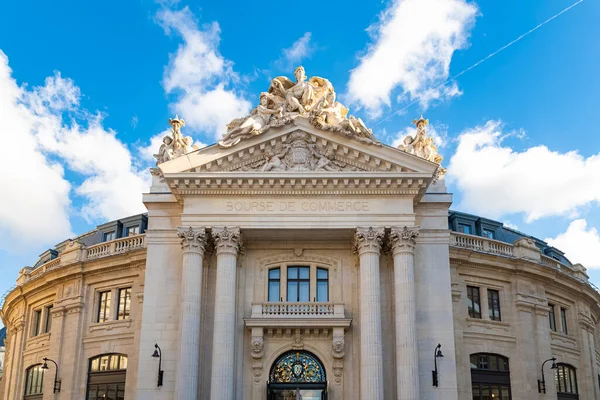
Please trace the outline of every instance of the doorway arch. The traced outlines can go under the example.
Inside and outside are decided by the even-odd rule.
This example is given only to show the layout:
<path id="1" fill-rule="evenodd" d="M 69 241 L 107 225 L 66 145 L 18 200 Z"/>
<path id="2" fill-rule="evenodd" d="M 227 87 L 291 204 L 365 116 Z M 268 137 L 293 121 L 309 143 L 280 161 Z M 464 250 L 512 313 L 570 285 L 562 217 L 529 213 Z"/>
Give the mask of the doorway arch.
<path id="1" fill-rule="evenodd" d="M 88 377 L 86 393 L 86 400 L 124 400 L 125 394 L 125 387 L 127 367 L 127 356 L 123 354 L 110 353 L 108 354 L 102 354 L 92 358 L 89 360 Z"/>
<path id="2" fill-rule="evenodd" d="M 284 353 L 277 358 L 272 364 L 269 375 L 269 380 L 267 384 L 267 400 L 327 400 L 327 385 L 326 372 L 323 364 L 318 357 L 310 352 L 293 350 Z"/>

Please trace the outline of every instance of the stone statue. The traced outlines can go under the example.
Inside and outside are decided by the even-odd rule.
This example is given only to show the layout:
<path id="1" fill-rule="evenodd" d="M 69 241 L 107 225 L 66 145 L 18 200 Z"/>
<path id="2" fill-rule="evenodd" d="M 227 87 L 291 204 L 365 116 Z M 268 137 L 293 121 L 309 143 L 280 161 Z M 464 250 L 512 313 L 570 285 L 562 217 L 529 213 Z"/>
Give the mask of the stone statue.
<path id="1" fill-rule="evenodd" d="M 191 136 L 183 137 L 180 127 L 185 126 L 185 121 L 177 116 L 176 117 L 168 120 L 172 128 L 171 131 L 171 136 L 168 135 L 164 137 L 158 153 L 153 155 L 156 159 L 156 165 L 157 165 L 191 152 L 198 149 L 198 146 L 193 144 L 193 139 Z"/>
<path id="2" fill-rule="evenodd" d="M 281 97 L 285 98 L 288 112 L 298 111 L 301 115 L 309 111 L 314 99 L 314 87 L 310 82 L 306 82 L 307 77 L 306 77 L 304 68 L 302 66 L 298 66 L 294 71 L 296 82 L 290 86 L 291 81 L 285 77 L 275 78 L 272 82 L 272 87 Z"/>
<path id="3" fill-rule="evenodd" d="M 232 120 L 227 126 L 228 132 L 219 143 L 220 146 L 225 148 L 233 146 L 243 139 L 247 137 L 259 134 L 268 127 L 273 116 L 281 118 L 283 114 L 283 106 L 278 104 L 275 98 L 272 94 L 263 91 L 260 96 L 260 104 L 252 110 L 249 116 Z"/>
<path id="4" fill-rule="evenodd" d="M 335 158 L 333 150 L 329 147 L 324 154 L 321 154 L 314 168 L 315 171 L 340 171 L 340 168 L 333 164 L 332 160 Z"/>
<path id="5" fill-rule="evenodd" d="M 429 123 L 428 119 L 424 119 L 422 114 L 418 120 L 413 120 L 412 124 L 416 125 L 417 131 L 414 138 L 409 135 L 404 139 L 403 144 L 398 147 L 399 149 L 427 160 L 435 163 L 440 164 L 443 158 L 438 153 L 437 147 L 435 146 L 433 138 L 427 136 L 426 127 Z"/>
<path id="6" fill-rule="evenodd" d="M 272 151 L 268 150 L 265 152 L 265 156 L 266 162 L 263 167 L 261 171 L 285 171 L 286 169 L 285 165 L 282 162 L 280 157 L 283 157 L 287 151 L 287 147 L 284 152 L 280 154 L 276 154 Z"/>
<path id="7" fill-rule="evenodd" d="M 259 105 L 251 111 L 249 115 L 245 117 L 236 118 L 227 125 L 227 131 L 218 145 L 223 148 L 231 147 L 242 141 L 263 133 L 271 128 L 283 126 L 292 122 L 298 118 L 305 118 L 312 124 L 321 129 L 332 131 L 368 144 L 382 145 L 376 139 L 361 119 L 348 115 L 348 109 L 335 100 L 336 95 L 332 84 L 327 79 L 320 77 L 312 77 L 307 80 L 304 68 L 299 66 L 294 70 L 295 82 L 284 76 L 277 77 L 272 80 L 268 92 L 261 93 Z"/>

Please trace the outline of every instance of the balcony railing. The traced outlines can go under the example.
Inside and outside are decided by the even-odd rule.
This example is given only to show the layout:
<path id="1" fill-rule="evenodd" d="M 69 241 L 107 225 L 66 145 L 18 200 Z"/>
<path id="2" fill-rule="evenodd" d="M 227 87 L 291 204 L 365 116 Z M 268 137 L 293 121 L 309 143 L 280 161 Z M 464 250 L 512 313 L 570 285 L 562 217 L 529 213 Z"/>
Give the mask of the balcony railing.
<path id="1" fill-rule="evenodd" d="M 521 257 L 515 250 L 515 245 L 483 237 L 465 234 L 456 232 L 452 232 L 450 245 L 454 247 L 470 249 L 475 251 L 500 255 L 513 258 Z M 588 283 L 590 282 L 582 276 L 586 274 L 578 274 L 574 268 L 559 261 L 545 255 L 539 253 L 539 261 L 537 258 L 533 259 L 524 257 L 531 261 L 536 261 L 540 264 L 559 271 L 567 275 L 580 280 L 584 280 Z"/>
<path id="2" fill-rule="evenodd" d="M 452 236 L 451 245 L 457 247 L 467 248 L 484 252 L 513 257 L 513 245 L 487 238 L 459 233 L 453 233 Z"/>
<path id="3" fill-rule="evenodd" d="M 252 318 L 344 318 L 344 304 L 337 304 L 326 302 L 267 302 L 263 303 L 256 303 L 252 304 Z"/>
<path id="4" fill-rule="evenodd" d="M 79 250 L 80 254 L 76 259 L 80 261 L 87 261 L 118 254 L 122 254 L 131 251 L 144 248 L 146 247 L 145 236 L 146 235 L 142 234 L 114 240 L 97 244 L 92 246 L 87 247 L 82 246 Z M 18 279 L 18 285 L 22 284 L 31 280 L 39 277 L 50 271 L 63 266 L 61 256 L 49 261 L 34 269 L 26 268 L 22 270 Z"/>

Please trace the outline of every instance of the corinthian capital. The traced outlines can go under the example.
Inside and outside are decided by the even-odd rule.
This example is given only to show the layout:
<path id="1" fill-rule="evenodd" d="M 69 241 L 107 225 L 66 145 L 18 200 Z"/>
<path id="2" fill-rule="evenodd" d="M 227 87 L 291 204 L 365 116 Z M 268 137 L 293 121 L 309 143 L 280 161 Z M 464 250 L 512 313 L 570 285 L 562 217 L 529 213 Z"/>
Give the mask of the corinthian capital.
<path id="1" fill-rule="evenodd" d="M 182 249 L 185 251 L 193 251 L 198 252 L 203 254 L 205 250 L 206 244 L 206 229 L 203 227 L 194 227 L 196 228 L 191 227 L 178 227 L 177 232 L 178 236 L 182 239 L 181 242 Z"/>
<path id="2" fill-rule="evenodd" d="M 237 227 L 233 228 L 224 227 L 220 228 L 212 228 L 212 235 L 214 239 L 216 251 L 217 255 L 221 253 L 229 253 L 233 254 L 237 256 L 239 250 L 242 244 L 240 229 Z"/>
<path id="3" fill-rule="evenodd" d="M 403 228 L 395 227 L 391 228 L 390 239 L 393 251 L 395 253 L 403 251 L 407 251 L 412 252 L 415 246 L 415 239 L 418 235 L 419 231 L 418 227 L 410 227 L 404 226 Z"/>
<path id="4" fill-rule="evenodd" d="M 370 227 L 368 228 L 357 228 L 355 234 L 355 250 L 360 254 L 367 252 L 373 252 L 380 253 L 381 248 L 385 231 L 383 227 L 377 228 Z"/>

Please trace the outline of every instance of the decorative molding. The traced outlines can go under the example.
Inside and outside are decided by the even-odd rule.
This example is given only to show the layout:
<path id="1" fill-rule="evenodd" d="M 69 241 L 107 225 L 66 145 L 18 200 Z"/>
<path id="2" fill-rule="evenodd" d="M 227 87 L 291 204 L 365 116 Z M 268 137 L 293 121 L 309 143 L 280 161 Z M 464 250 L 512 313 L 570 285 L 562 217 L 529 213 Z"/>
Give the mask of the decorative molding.
<path id="1" fill-rule="evenodd" d="M 127 329 L 131 327 L 132 323 L 132 318 L 127 319 L 119 320 L 114 320 L 98 323 L 94 323 L 90 324 L 89 328 L 89 332 L 91 333 L 99 331 L 111 332 L 114 329 Z"/>
<path id="2" fill-rule="evenodd" d="M 294 333 L 292 337 L 292 348 L 298 350 L 302 350 L 304 347 L 304 339 L 301 333 L 301 329 L 295 329 Z"/>
<path id="3" fill-rule="evenodd" d="M 212 236 L 214 240 L 215 247 L 217 255 L 222 254 L 231 254 L 237 256 L 242 246 L 242 240 L 239 227 L 221 227 L 217 228 L 212 228 Z"/>
<path id="4" fill-rule="evenodd" d="M 402 228 L 396 227 L 392 227 L 389 238 L 391 245 L 394 254 L 402 252 L 413 252 L 416 244 L 416 238 L 419 234 L 419 227 L 410 227 L 405 226 Z"/>
<path id="5" fill-rule="evenodd" d="M 181 239 L 181 247 L 184 252 L 194 252 L 199 253 L 203 255 L 205 250 L 206 244 L 206 237 L 207 239 L 206 230 L 204 227 L 191 227 L 193 226 L 185 227 L 177 227 L 177 234 Z"/>
<path id="6" fill-rule="evenodd" d="M 372 227 L 364 228 L 358 227 L 355 232 L 355 244 L 354 246 L 355 252 L 361 255 L 365 253 L 375 253 L 380 254 L 384 236 L 385 232 L 384 227 L 378 227 L 374 228 Z"/>

